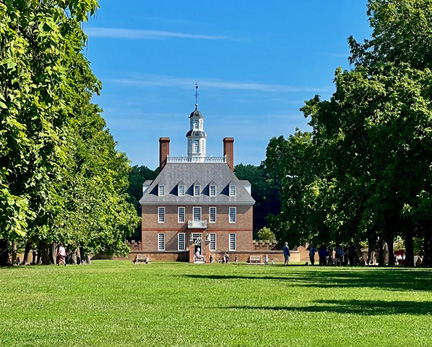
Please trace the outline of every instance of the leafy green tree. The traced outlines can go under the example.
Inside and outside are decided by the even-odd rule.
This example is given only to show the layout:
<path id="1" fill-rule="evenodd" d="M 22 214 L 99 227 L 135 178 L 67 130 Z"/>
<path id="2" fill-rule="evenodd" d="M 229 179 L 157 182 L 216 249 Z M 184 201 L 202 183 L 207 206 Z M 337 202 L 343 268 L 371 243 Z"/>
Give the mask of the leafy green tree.
<path id="1" fill-rule="evenodd" d="M 17 1 L 11 0 L 0 4 L 0 214 L 0 265 L 8 261 L 7 252 L 10 244 L 18 241 L 27 243 L 26 252 L 32 247 L 37 247 L 44 263 L 51 263 L 55 256 L 55 243 L 65 242 L 71 250 L 81 246 L 88 252 L 125 252 L 124 239 L 136 225 L 137 219 L 132 207 L 126 200 L 129 167 L 126 157 L 115 150 L 115 143 L 106 128 L 97 105 L 91 104 L 91 96 L 100 91 L 100 84 L 91 71 L 89 61 L 81 54 L 87 40 L 80 24 L 99 7 L 96 0 Z"/>
<path id="2" fill-rule="evenodd" d="M 263 165 L 258 166 L 239 164 L 235 166 L 236 176 L 240 179 L 248 180 L 251 184 L 252 190 L 252 196 L 256 202 L 254 206 L 254 214 L 253 218 L 254 230 L 255 234 L 260 229 L 268 225 L 270 216 L 280 214 L 280 195 L 281 189 L 278 181 L 268 177 L 266 167 Z"/>
<path id="3" fill-rule="evenodd" d="M 276 240 L 276 236 L 268 227 L 264 227 L 260 229 L 257 234 L 259 240 L 267 240 L 271 242 L 277 241 Z"/>
<path id="4" fill-rule="evenodd" d="M 142 187 L 145 180 L 154 180 L 157 176 L 159 172 L 158 167 L 156 170 L 152 170 L 145 166 L 138 166 L 136 165 L 131 168 L 129 175 L 129 189 L 128 187 L 129 202 L 133 204 L 139 217 L 141 217 L 141 204 L 140 206 L 139 201 L 142 196 Z M 141 237 L 141 218 L 139 224 L 136 228 L 134 234 L 132 238 L 138 241 Z"/>

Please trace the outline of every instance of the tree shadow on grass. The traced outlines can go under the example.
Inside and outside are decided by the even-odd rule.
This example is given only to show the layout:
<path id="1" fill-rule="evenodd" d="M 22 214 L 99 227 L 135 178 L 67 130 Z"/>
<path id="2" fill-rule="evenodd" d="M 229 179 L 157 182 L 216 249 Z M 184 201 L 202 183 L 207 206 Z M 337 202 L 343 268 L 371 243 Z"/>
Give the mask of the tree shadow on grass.
<path id="1" fill-rule="evenodd" d="M 313 302 L 317 305 L 300 307 L 280 306 L 239 306 L 221 307 L 219 308 L 232 309 L 259 310 L 284 311 L 309 312 L 316 312 L 337 313 L 346 314 L 369 315 L 396 315 L 400 314 L 421 315 L 432 315 L 432 302 L 396 301 L 341 300 L 319 300 Z"/>
<path id="2" fill-rule="evenodd" d="M 365 270 L 337 269 L 334 268 L 330 270 L 325 269 L 318 271 L 307 271 L 300 273 L 288 273 L 284 276 L 275 276 L 260 273 L 253 276 L 249 275 L 211 275 L 191 274 L 185 275 L 190 278 L 200 279 L 231 280 L 235 279 L 242 280 L 270 280 L 283 281 L 293 286 L 324 288 L 376 288 L 390 290 L 398 290 L 405 291 L 409 290 L 424 291 L 432 291 L 432 272 L 425 270 L 407 269 L 369 269 Z"/>

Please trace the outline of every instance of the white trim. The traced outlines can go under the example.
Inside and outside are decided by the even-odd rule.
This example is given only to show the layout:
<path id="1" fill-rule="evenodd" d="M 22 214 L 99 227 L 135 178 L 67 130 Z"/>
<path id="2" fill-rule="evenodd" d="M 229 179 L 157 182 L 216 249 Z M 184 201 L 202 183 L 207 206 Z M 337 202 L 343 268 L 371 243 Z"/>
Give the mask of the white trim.
<path id="1" fill-rule="evenodd" d="M 195 221 L 201 221 L 202 219 L 202 207 L 194 206 L 192 209 L 192 220 Z M 199 212 L 200 218 L 196 220 L 195 217 L 195 209 L 199 209 Z"/>
<path id="2" fill-rule="evenodd" d="M 165 251 L 165 233 L 158 233 L 158 251 Z M 161 247 L 161 243 L 163 247 L 162 249 Z M 161 241 L 161 237 L 162 235 L 162 239 Z"/>
<path id="3" fill-rule="evenodd" d="M 178 233 L 178 251 L 184 251 L 185 249 L 185 245 L 186 245 L 185 243 L 186 241 L 185 237 L 185 233 L 181 232 L 182 233 Z M 183 248 L 180 247 L 180 241 L 181 243 L 180 239 L 182 235 L 183 241 L 182 240 L 183 244 Z"/>
<path id="4" fill-rule="evenodd" d="M 235 197 L 236 195 L 236 185 L 230 184 L 229 187 L 229 196 L 231 197 Z"/>
<path id="5" fill-rule="evenodd" d="M 229 207 L 229 215 L 228 213 L 229 219 L 229 223 L 236 223 L 236 207 Z M 234 220 L 231 219 L 231 209 L 234 209 Z"/>
<path id="6" fill-rule="evenodd" d="M 200 205 L 212 206 L 217 203 L 217 205 L 232 205 L 233 201 L 199 201 Z M 256 202 L 244 201 L 235 201 L 236 206 L 253 206 Z M 140 206 L 145 206 L 149 205 L 153 206 L 159 202 L 155 201 L 145 201 L 141 202 L 140 200 Z M 164 201 L 163 204 L 166 205 L 177 205 L 180 203 L 177 201 Z M 196 204 L 196 201 L 182 201 L 182 205 L 186 205 L 190 206 Z"/>
<path id="7" fill-rule="evenodd" d="M 178 223 L 185 223 L 185 207 L 183 206 L 179 206 L 178 209 Z M 183 220 L 180 219 L 180 209 L 183 209 Z"/>
<path id="8" fill-rule="evenodd" d="M 185 196 L 185 192 L 186 190 L 184 185 L 178 185 L 178 195 L 179 197 L 183 197 Z M 183 187 L 183 194 L 180 193 L 180 187 Z"/>
<path id="9" fill-rule="evenodd" d="M 217 219 L 217 208 L 214 206 L 210 206 L 209 209 L 209 223 L 216 223 Z M 212 221 L 211 216 L 211 209 L 214 209 L 214 221 Z"/>
<path id="10" fill-rule="evenodd" d="M 165 196 L 165 185 L 158 185 L 158 196 Z"/>
<path id="11" fill-rule="evenodd" d="M 217 237 L 216 233 L 210 233 L 209 236 L 210 243 L 209 244 L 209 250 L 212 251 L 216 251 L 217 249 Z M 212 248 L 212 234 L 214 237 L 214 248 Z"/>
<path id="12" fill-rule="evenodd" d="M 158 207 L 158 223 L 165 223 L 165 207 Z M 163 213 L 161 219 L 161 212 Z"/>
<path id="13" fill-rule="evenodd" d="M 229 251 L 235 251 L 236 249 L 236 234 L 234 233 L 230 233 L 229 236 Z M 234 242 L 234 248 L 231 247 L 231 245 L 232 241 Z M 232 235 L 233 237 L 233 241 L 232 239 Z"/>
<path id="14" fill-rule="evenodd" d="M 201 185 L 195 185 L 194 183 L 193 190 L 194 196 L 201 196 Z M 198 188 L 198 192 L 197 193 L 196 188 Z"/>
<path id="15" fill-rule="evenodd" d="M 212 197 L 216 197 L 216 185 L 210 185 L 209 188 L 209 196 Z M 212 194 L 212 187 L 214 187 L 214 194 Z"/>

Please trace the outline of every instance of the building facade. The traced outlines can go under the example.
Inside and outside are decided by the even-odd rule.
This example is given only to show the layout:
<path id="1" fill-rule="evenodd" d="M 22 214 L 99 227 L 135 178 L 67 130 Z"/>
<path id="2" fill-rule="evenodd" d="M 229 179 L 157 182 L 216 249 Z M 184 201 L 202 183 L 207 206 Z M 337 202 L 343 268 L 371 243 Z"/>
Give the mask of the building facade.
<path id="1" fill-rule="evenodd" d="M 156 260 L 176 260 L 193 262 L 200 261 L 209 262 L 210 257 L 219 261 L 226 253 L 232 261 L 237 256 L 242 259 L 253 249 L 253 206 L 255 202 L 251 195 L 251 184 L 247 181 L 238 179 L 234 173 L 234 138 L 223 138 L 223 157 L 206 157 L 206 134 L 204 130 L 204 118 L 196 105 L 195 109 L 190 115 L 190 128 L 186 135 L 187 139 L 187 157 L 169 157 L 170 139 L 165 137 L 160 138 L 160 172 L 156 180 L 143 182 L 143 195 L 140 201 L 142 208 L 142 227 L 141 250 Z"/>

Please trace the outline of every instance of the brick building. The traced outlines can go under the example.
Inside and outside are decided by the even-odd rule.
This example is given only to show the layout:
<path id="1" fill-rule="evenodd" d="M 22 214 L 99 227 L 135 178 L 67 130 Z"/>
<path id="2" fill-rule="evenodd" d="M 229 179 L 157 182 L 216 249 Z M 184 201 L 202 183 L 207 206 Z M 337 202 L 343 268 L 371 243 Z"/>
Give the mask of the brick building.
<path id="1" fill-rule="evenodd" d="M 236 254 L 240 260 L 246 260 L 253 248 L 253 206 L 255 202 L 251 195 L 251 184 L 247 181 L 238 179 L 234 173 L 234 138 L 223 138 L 223 157 L 206 157 L 206 135 L 203 122 L 204 118 L 195 105 L 195 109 L 190 115 L 190 129 L 187 133 L 187 157 L 169 157 L 170 139 L 165 137 L 160 138 L 160 172 L 156 180 L 143 182 L 143 195 L 140 201 L 142 208 L 142 234 L 141 251 L 149 255 L 152 260 L 176 260 L 194 262 L 197 254 L 207 263 L 211 256 L 219 260 L 226 252 L 232 261 Z"/>

